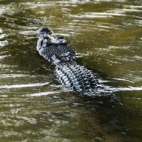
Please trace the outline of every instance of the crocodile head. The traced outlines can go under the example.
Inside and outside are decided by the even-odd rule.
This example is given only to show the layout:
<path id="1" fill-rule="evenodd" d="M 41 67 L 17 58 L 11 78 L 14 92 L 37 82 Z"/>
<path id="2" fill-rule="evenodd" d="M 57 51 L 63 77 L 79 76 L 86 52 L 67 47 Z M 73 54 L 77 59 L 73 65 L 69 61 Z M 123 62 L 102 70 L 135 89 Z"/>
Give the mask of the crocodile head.
<path id="1" fill-rule="evenodd" d="M 45 27 L 40 28 L 37 32 L 38 36 L 42 38 L 43 38 L 47 35 L 51 35 L 53 32 L 47 28 Z"/>

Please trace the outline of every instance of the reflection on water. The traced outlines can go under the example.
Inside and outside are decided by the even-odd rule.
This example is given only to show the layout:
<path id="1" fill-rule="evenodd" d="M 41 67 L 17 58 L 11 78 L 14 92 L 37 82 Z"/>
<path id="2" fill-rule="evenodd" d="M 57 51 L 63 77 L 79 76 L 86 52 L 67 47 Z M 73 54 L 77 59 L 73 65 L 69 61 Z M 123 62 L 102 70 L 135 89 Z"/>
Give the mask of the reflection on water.
<path id="1" fill-rule="evenodd" d="M 59 0 L 48 1 L 42 0 L 1 0 L 0 3 L 0 77 L 0 128 L 0 142 L 20 142 L 41 142 L 46 141 L 50 142 L 55 141 L 60 142 L 64 141 L 69 142 L 75 141 L 80 142 L 103 142 L 107 141 L 112 142 L 122 142 L 133 141 L 140 142 L 142 138 L 142 98 L 141 94 L 142 90 L 142 73 L 141 69 L 142 55 L 142 36 L 141 32 L 142 26 L 142 5 L 141 0 L 134 1 L 122 0 L 69 0 L 65 1 Z M 71 91 L 64 89 L 58 82 L 54 74 L 54 67 L 37 54 L 36 49 L 37 36 L 34 32 L 42 26 L 47 26 L 56 33 L 64 35 L 72 47 L 76 50 L 78 58 L 78 64 L 83 65 L 94 72 L 98 74 L 100 81 L 106 89 L 103 93 L 96 97 L 90 97 Z"/>

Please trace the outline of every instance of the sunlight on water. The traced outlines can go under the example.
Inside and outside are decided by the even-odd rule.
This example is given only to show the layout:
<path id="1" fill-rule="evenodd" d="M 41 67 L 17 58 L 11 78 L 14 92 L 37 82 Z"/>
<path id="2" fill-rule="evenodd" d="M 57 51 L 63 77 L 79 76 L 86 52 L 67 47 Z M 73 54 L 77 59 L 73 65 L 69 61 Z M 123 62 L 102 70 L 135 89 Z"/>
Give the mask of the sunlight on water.
<path id="1" fill-rule="evenodd" d="M 119 87 L 115 88 L 111 87 L 108 89 L 114 92 L 125 91 L 142 91 L 142 86 L 138 87 L 128 86 L 130 87 Z"/>
<path id="2" fill-rule="evenodd" d="M 61 93 L 61 91 L 53 91 L 51 92 L 43 92 L 31 94 L 31 96 L 39 96 L 48 95 L 52 94 Z"/>
<path id="3" fill-rule="evenodd" d="M 13 88 L 26 88 L 30 87 L 41 86 L 49 84 L 50 83 L 43 83 L 39 84 L 41 83 L 38 83 L 34 84 L 24 84 L 10 85 L 4 85 L 0 86 L 0 88 L 10 89 Z"/>
<path id="4" fill-rule="evenodd" d="M 69 15 L 70 17 L 79 18 L 111 18 L 113 16 L 125 16 L 125 14 L 113 13 L 95 13 L 89 12 L 91 13 L 87 13 L 83 14 L 84 13 L 77 15 Z"/>

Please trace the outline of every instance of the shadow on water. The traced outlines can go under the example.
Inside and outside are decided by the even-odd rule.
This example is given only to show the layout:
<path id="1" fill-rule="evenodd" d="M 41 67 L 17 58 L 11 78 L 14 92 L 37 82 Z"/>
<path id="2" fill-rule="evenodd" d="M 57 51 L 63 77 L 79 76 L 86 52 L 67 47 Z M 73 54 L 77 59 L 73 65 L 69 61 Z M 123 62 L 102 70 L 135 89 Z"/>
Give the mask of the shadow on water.
<path id="1" fill-rule="evenodd" d="M 49 63 L 39 56 L 35 49 L 37 40 L 35 33 L 36 30 L 43 25 L 47 24 L 54 29 L 57 25 L 52 22 L 56 20 L 51 16 L 60 17 L 60 13 L 56 14 L 52 11 L 49 23 L 44 21 L 48 20 L 43 16 L 42 20 L 46 23 L 42 23 L 40 17 L 43 13 L 42 9 L 37 18 L 34 13 L 37 9 L 32 10 L 23 4 L 15 3 L 7 6 L 11 8 L 0 18 L 1 23 L 0 27 L 2 30 L 2 38 L 3 44 L 0 48 L 1 65 L 0 73 L 1 71 L 1 88 L 0 99 L 1 103 L 0 112 L 1 116 L 0 127 L 1 128 L 0 141 L 35 141 L 65 141 L 69 142 L 72 141 L 78 142 L 82 141 L 109 142 L 120 142 L 141 141 L 141 125 L 142 115 L 140 102 L 141 98 L 141 92 L 130 91 L 122 92 L 116 92 L 109 95 L 105 94 L 94 98 L 85 96 L 75 92 L 70 92 L 65 90 L 60 86 L 58 84 L 54 75 L 54 67 L 49 64 Z M 77 33 L 82 32 L 82 35 L 75 35 L 75 39 L 71 39 L 71 45 L 76 46 L 79 53 L 81 52 L 81 57 L 78 61 L 79 64 L 84 65 L 99 74 L 100 80 L 107 86 L 119 87 L 128 85 L 127 82 L 120 81 L 115 79 L 105 71 L 105 66 L 103 69 L 99 66 L 102 56 L 99 56 L 97 51 L 96 54 L 100 60 L 90 61 L 93 56 L 93 52 L 87 45 L 87 49 L 92 52 L 91 56 L 83 56 L 84 50 L 86 53 L 86 48 L 80 49 L 80 47 L 86 42 L 78 42 L 87 38 L 81 38 L 86 36 L 90 31 L 84 33 L 82 28 L 81 31 L 71 31 Z M 103 46 L 100 43 L 102 37 L 96 33 L 96 46 Z M 100 4 L 100 9 L 102 5 L 107 11 L 112 3 L 107 2 Z M 106 35 L 105 40 L 102 41 L 104 46 L 109 46 L 114 42 L 110 40 L 110 43 L 105 42 L 109 39 Z M 55 30 L 63 33 L 66 31 L 62 28 L 58 28 L 64 23 L 60 22 Z M 75 18 L 79 15 L 73 15 L 77 12 L 73 4 L 72 11 L 74 12 L 70 15 Z M 104 14 L 101 15 L 92 13 L 91 17 L 100 16 L 107 16 Z M 66 23 L 74 24 L 69 17 Z M 67 28 L 66 32 L 71 30 L 66 24 L 62 25 Z M 118 40 L 115 44 L 116 45 L 120 43 L 125 41 Z M 40 7 L 40 3 L 31 6 Z M 67 8 L 62 9 L 66 12 L 70 9 Z M 47 12 L 51 8 L 43 9 Z M 21 7 L 22 11 L 15 9 Z M 2 3 L 6 3 L 9 4 L 9 0 Z M 63 19 L 57 18 L 57 22 Z M 82 11 L 81 16 L 85 16 Z M 57 6 L 56 10 L 61 8 Z M 97 23 L 103 25 L 103 22 Z M 120 30 L 117 35 L 121 34 Z M 87 4 L 89 9 L 90 4 Z M 83 25 L 85 21 L 82 20 Z M 74 25 L 69 25 L 72 26 L 78 27 Z M 31 3 L 26 4 L 31 5 Z"/>

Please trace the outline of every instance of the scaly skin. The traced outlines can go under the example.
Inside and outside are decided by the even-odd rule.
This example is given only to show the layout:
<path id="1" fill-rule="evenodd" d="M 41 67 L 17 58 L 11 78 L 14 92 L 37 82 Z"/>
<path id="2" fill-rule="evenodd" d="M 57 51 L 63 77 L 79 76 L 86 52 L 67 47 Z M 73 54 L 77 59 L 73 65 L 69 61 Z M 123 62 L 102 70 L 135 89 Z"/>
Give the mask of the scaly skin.
<path id="1" fill-rule="evenodd" d="M 90 93 L 94 93 L 97 87 L 98 81 L 97 77 L 89 70 L 87 69 L 83 66 L 77 65 L 76 60 L 76 56 L 75 52 L 70 46 L 65 39 L 61 36 L 54 36 L 52 31 L 51 31 L 47 28 L 40 28 L 37 33 L 39 37 L 37 44 L 37 50 L 41 56 L 42 56 L 47 60 L 53 64 L 55 65 L 56 75 L 61 84 L 67 88 L 67 89 L 71 89 L 85 94 Z"/>

